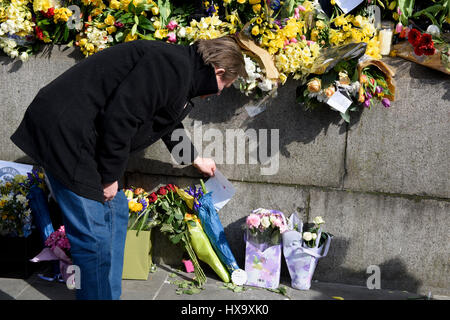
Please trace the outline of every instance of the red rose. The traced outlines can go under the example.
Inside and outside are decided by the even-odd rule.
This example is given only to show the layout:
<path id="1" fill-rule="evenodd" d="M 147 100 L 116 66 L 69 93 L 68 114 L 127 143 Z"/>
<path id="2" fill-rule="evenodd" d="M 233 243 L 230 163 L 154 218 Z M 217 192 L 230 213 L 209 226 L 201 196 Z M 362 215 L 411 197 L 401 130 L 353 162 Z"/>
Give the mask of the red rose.
<path id="1" fill-rule="evenodd" d="M 149 203 L 153 203 L 158 199 L 158 195 L 157 197 L 156 192 L 155 194 L 154 192 L 150 194 L 147 199 L 148 199 Z"/>
<path id="2" fill-rule="evenodd" d="M 158 191 L 158 194 L 162 195 L 166 195 L 167 193 L 167 192 L 166 188 L 162 187 L 160 187 Z"/>
<path id="3" fill-rule="evenodd" d="M 173 192 L 177 191 L 176 190 L 174 186 L 175 185 L 170 184 L 169 183 L 166 187 L 167 190 Z"/>
<path id="4" fill-rule="evenodd" d="M 415 47 L 419 44 L 421 37 L 421 33 L 416 29 L 411 29 L 408 34 L 408 42 L 414 47 Z"/>

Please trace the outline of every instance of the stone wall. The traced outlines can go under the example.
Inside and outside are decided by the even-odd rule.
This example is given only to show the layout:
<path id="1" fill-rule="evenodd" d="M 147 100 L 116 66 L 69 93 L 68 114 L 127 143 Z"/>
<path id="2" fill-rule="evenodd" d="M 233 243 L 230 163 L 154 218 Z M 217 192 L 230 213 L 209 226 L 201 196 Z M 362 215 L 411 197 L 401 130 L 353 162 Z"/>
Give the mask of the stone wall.
<path id="1" fill-rule="evenodd" d="M 197 139 L 201 123 L 202 133 L 212 128 L 219 130 L 225 138 L 228 129 L 269 129 L 279 129 L 278 169 L 276 174 L 263 175 L 261 169 L 268 168 L 267 164 L 251 164 L 248 155 L 243 164 L 229 163 L 216 154 L 219 170 L 236 186 L 236 195 L 219 213 L 232 249 L 240 266 L 244 267 L 245 247 L 242 228 L 246 217 L 252 210 L 260 207 L 278 209 L 288 216 L 295 211 L 299 211 L 305 220 L 321 215 L 326 222 L 325 228 L 334 235 L 329 254 L 319 262 L 314 278 L 320 281 L 345 283 L 365 286 L 368 275 L 365 270 L 372 264 L 381 267 L 381 287 L 419 292 L 450 295 L 449 269 L 450 253 L 450 164 L 450 126 L 450 77 L 443 74 L 400 59 L 388 59 L 390 65 L 397 69 L 397 98 L 389 110 L 380 105 L 352 116 L 351 124 L 344 123 L 337 112 L 325 110 L 306 111 L 295 102 L 296 82 L 290 81 L 280 89 L 277 97 L 269 102 L 265 111 L 254 117 L 249 117 L 244 106 L 250 100 L 234 89 L 227 89 L 222 95 L 204 99 L 195 99 L 195 108 L 183 123 L 199 149 L 201 141 Z M 39 54 L 23 64 L 0 55 L 2 147 L 0 159 L 30 163 L 30 159 L 10 142 L 9 137 L 19 123 L 27 106 L 39 89 L 84 57 L 74 49 L 46 47 L 47 52 Z M 162 143 L 158 142 L 130 159 L 125 179 L 127 185 L 140 186 L 150 190 L 167 183 L 175 183 L 182 186 L 198 183 L 200 176 L 193 167 L 176 165 Z M 162 235 L 154 232 L 154 255 L 156 261 L 177 266 L 181 261 L 182 251 L 172 245 Z M 223 147 L 224 158 L 233 151 Z M 204 137 L 202 148 L 212 144 Z M 283 262 L 282 274 L 289 275 Z"/>

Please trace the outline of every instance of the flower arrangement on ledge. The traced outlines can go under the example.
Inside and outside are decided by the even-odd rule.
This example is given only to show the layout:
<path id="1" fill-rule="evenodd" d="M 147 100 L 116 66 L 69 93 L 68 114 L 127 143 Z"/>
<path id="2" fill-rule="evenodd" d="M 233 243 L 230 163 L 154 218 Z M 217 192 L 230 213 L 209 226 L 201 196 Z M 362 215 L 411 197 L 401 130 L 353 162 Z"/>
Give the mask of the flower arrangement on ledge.
<path id="1" fill-rule="evenodd" d="M 201 8 L 195 7 L 192 3 L 166 0 L 70 0 L 63 2 L 59 0 L 0 0 L 0 47 L 9 57 L 27 61 L 32 53 L 38 51 L 41 44 L 51 43 L 77 47 L 87 57 L 116 44 L 140 39 L 188 45 L 199 39 L 210 39 L 228 35 L 246 35 L 267 52 L 278 72 L 277 79 L 269 77 L 265 68 L 255 57 L 244 52 L 249 79 L 239 79 L 235 84 L 242 93 L 260 98 L 276 95 L 277 88 L 285 84 L 288 78 L 296 79 L 302 87 L 315 75 L 316 65 L 327 48 L 338 47 L 353 43 L 365 43 L 364 55 L 371 59 L 380 59 L 379 41 L 376 28 L 367 9 L 375 1 L 364 1 L 350 12 L 345 14 L 336 1 L 330 1 L 331 11 L 326 13 L 317 1 L 307 0 L 245 0 L 201 1 Z M 404 32 L 408 18 L 433 16 L 434 11 L 440 14 L 436 28 L 444 30 L 450 21 L 440 18 L 449 10 L 442 1 L 417 13 L 412 12 L 414 0 L 400 2 L 377 1 L 384 17 L 397 20 L 398 33 L 413 40 L 417 32 L 423 34 L 420 45 L 414 48 L 418 54 L 433 54 L 437 52 L 432 44 L 436 37 L 418 31 Z M 442 60 L 448 61 L 448 49 L 442 52 Z M 353 74 L 355 70 L 348 70 L 348 75 Z"/>

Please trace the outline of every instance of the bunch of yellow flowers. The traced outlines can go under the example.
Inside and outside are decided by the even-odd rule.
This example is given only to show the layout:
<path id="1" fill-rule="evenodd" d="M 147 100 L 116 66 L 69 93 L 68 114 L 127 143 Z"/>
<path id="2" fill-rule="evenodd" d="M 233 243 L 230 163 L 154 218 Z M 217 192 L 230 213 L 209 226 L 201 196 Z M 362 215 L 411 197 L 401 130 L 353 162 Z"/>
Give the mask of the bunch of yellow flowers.
<path id="1" fill-rule="evenodd" d="M 67 8 L 57 8 L 56 10 L 55 8 L 53 19 L 55 24 L 59 22 L 67 22 L 69 18 L 73 14 L 72 11 Z"/>
<path id="2" fill-rule="evenodd" d="M 225 29 L 228 24 L 220 20 L 218 16 L 213 16 L 211 17 L 202 17 L 200 21 L 195 20 L 195 19 L 190 22 L 190 26 L 186 27 L 186 36 L 188 40 L 193 41 L 200 39 L 213 39 L 227 35 L 230 32 Z"/>
<path id="3" fill-rule="evenodd" d="M 280 73 L 280 79 L 283 85 L 291 74 L 294 80 L 304 80 L 309 74 L 314 62 L 320 53 L 320 47 L 316 42 L 310 41 L 302 40 L 300 41 L 294 42 L 287 45 L 275 56 L 275 64 Z"/>
<path id="4" fill-rule="evenodd" d="M 379 43 L 375 26 L 365 17 L 359 15 L 355 16 L 351 15 L 339 15 L 331 21 L 338 28 L 329 28 L 329 41 L 331 45 L 336 46 L 356 42 L 364 42 L 368 44 L 366 54 L 376 59 L 382 58 L 379 52 Z"/>

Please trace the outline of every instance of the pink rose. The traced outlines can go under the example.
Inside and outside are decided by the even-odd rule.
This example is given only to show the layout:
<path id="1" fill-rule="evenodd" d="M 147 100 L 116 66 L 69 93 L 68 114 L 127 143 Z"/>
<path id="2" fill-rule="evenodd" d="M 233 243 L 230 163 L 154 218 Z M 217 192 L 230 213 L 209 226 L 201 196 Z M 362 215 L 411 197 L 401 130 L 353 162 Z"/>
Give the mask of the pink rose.
<path id="1" fill-rule="evenodd" d="M 250 214 L 247 218 L 246 223 L 249 228 L 257 228 L 259 225 L 261 220 L 259 216 L 259 215 L 254 214 Z"/>
<path id="2" fill-rule="evenodd" d="M 171 31 L 173 31 L 178 25 L 176 21 L 172 20 L 168 23 L 167 28 Z"/>
<path id="3" fill-rule="evenodd" d="M 174 32 L 170 32 L 169 34 L 168 32 L 168 42 L 176 43 L 175 42 L 177 41 L 176 34 Z"/>

